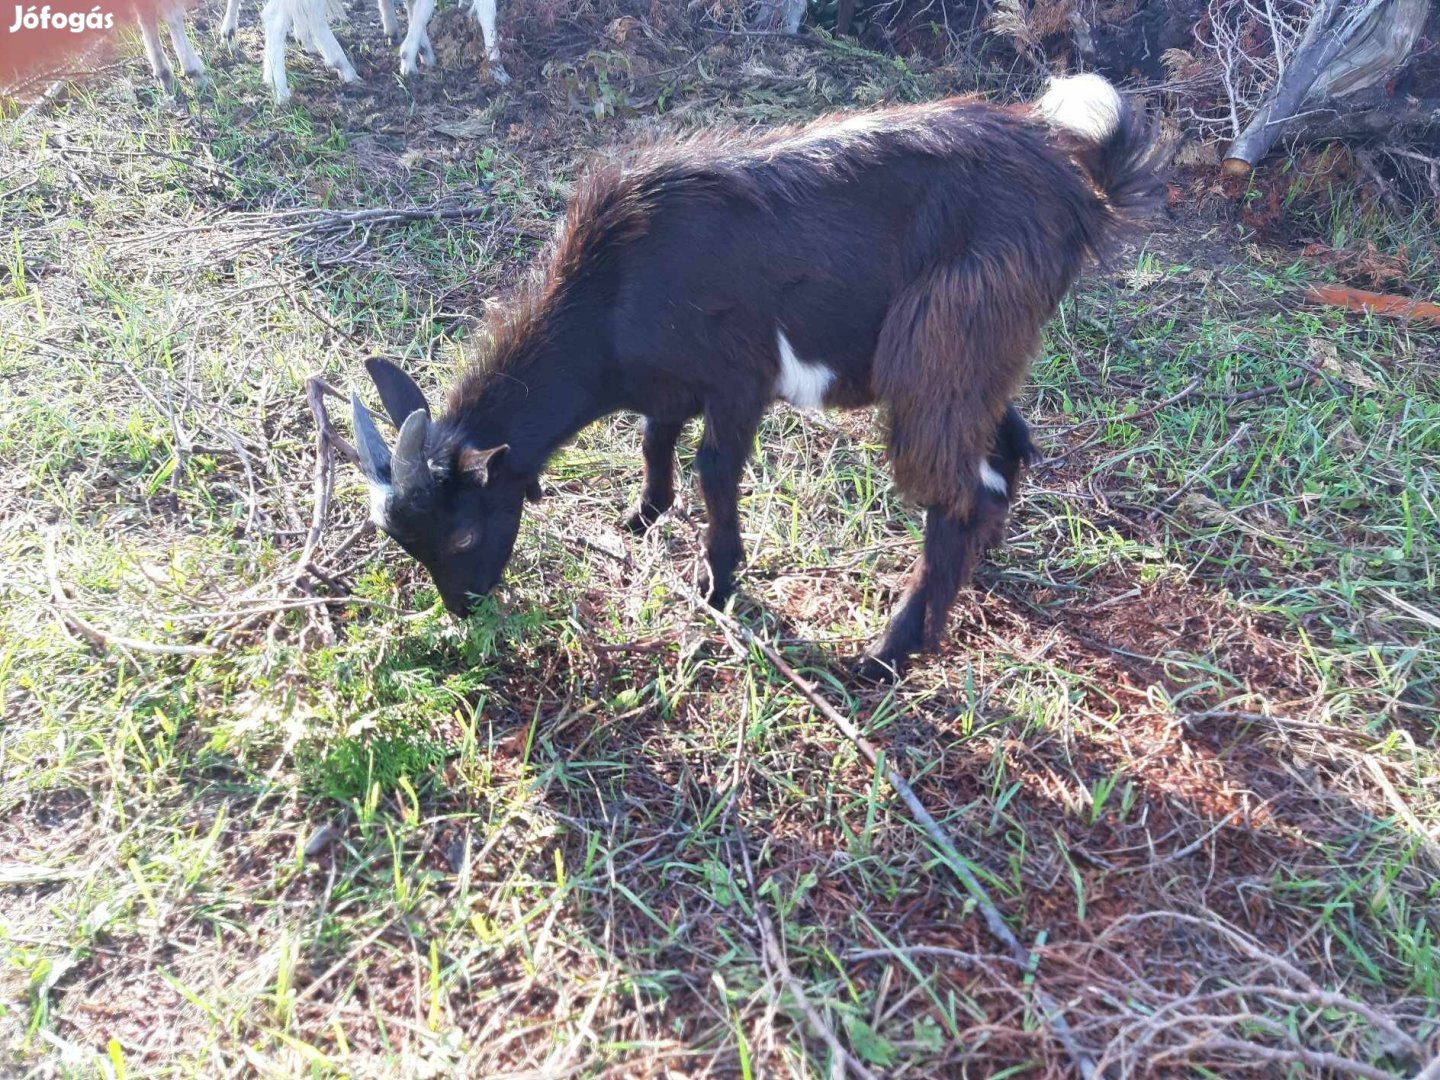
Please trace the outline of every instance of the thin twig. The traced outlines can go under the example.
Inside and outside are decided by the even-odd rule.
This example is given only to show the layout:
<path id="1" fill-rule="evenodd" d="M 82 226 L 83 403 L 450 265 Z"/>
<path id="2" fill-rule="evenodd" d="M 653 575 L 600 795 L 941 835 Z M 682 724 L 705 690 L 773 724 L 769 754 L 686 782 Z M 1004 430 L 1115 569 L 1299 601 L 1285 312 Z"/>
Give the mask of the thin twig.
<path id="1" fill-rule="evenodd" d="M 56 543 L 56 530 L 52 529 L 45 532 L 45 569 L 54 607 L 64 623 L 93 645 L 104 650 L 110 649 L 159 655 L 199 656 L 216 654 L 218 650 L 205 646 L 173 645 L 134 639 L 102 631 L 72 610 L 63 584 L 60 579 Z"/>
<path id="2" fill-rule="evenodd" d="M 1246 421 L 1239 425 L 1226 442 L 1221 446 L 1173 492 L 1157 504 L 1148 515 L 1151 520 L 1158 518 L 1165 508 L 1175 502 L 1207 473 L 1210 468 L 1223 454 L 1248 433 L 1250 422 Z"/>

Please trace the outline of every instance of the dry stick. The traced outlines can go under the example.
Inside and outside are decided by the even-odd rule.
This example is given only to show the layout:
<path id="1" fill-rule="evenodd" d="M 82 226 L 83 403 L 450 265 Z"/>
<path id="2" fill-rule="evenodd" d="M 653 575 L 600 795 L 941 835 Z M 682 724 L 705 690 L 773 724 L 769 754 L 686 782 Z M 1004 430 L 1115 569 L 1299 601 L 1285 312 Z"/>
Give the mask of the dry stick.
<path id="1" fill-rule="evenodd" d="M 45 569 L 53 603 L 62 620 L 93 645 L 106 650 L 113 648 L 120 650 L 160 655 L 200 656 L 216 654 L 217 650 L 206 646 L 171 645 L 134 639 L 104 632 L 72 611 L 59 575 L 55 528 L 45 532 Z"/>
<path id="2" fill-rule="evenodd" d="M 812 684 L 792 668 L 777 649 L 723 612 L 714 609 L 686 586 L 680 585 L 692 605 L 707 612 L 725 634 L 728 644 L 744 659 L 746 652 L 741 643 L 759 650 L 767 659 L 801 694 L 815 708 L 854 744 L 873 769 L 883 770 L 886 780 L 906 804 L 913 816 L 936 846 L 944 861 L 976 903 L 992 936 L 1003 944 L 1023 970 L 1031 971 L 1034 958 L 1013 932 L 983 886 L 902 775 L 888 763 L 882 763 L 881 754 L 850 720 L 833 707 Z M 1075 1041 L 1058 1003 L 1037 984 L 1033 986 L 1036 997 L 1045 1014 L 1044 1019 L 1084 1079 L 1089 1080 L 1096 1075 L 1094 1060 Z"/>
<path id="3" fill-rule="evenodd" d="M 1283 384 L 1260 387 L 1226 396 L 1225 401 L 1229 404 L 1235 404 L 1259 399 L 1280 393 L 1293 392 L 1309 381 L 1310 376 L 1306 374 L 1295 378 Z"/>
<path id="4" fill-rule="evenodd" d="M 1244 1040 L 1227 1037 L 1207 1037 L 1203 1041 L 1185 1046 L 1177 1053 L 1167 1053 L 1163 1056 L 1168 1059 L 1200 1049 L 1225 1051 L 1250 1054 L 1274 1063 L 1285 1064 L 1303 1063 L 1313 1068 L 1337 1074 L 1342 1073 L 1358 1076 L 1370 1080 L 1394 1080 L 1395 1074 L 1334 1053 L 1303 1048 L 1285 1049 L 1268 1047 Z"/>
<path id="5" fill-rule="evenodd" d="M 1437 1056 L 1416 1074 L 1413 1080 L 1440 1080 L 1440 1056 Z"/>
<path id="6" fill-rule="evenodd" d="M 1224 444 L 1220 447 L 1171 494 L 1157 504 L 1148 515 L 1153 522 L 1168 505 L 1175 502 L 1206 473 L 1213 464 L 1232 446 L 1248 433 L 1250 422 L 1246 421 L 1241 424 Z"/>

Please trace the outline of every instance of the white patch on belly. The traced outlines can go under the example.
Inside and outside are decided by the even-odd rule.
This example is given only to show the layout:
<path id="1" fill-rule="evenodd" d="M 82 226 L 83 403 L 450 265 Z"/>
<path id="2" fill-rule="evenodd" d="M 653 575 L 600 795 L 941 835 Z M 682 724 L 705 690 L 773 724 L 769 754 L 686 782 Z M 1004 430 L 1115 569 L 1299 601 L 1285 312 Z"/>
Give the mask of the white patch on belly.
<path id="1" fill-rule="evenodd" d="M 371 482 L 369 486 L 370 516 L 373 523 L 379 528 L 385 530 L 387 523 L 387 508 L 392 489 L 390 485 Z"/>
<path id="2" fill-rule="evenodd" d="M 780 370 L 777 378 L 775 392 L 777 396 L 802 409 L 818 409 L 824 406 L 824 394 L 835 377 L 834 372 L 822 364 L 805 362 L 799 358 L 782 330 L 777 329 L 777 340 L 780 362 Z"/>
<path id="3" fill-rule="evenodd" d="M 991 466 L 987 460 L 982 460 L 980 467 L 980 479 L 983 486 L 995 493 L 1008 498 L 1008 487 L 1004 478 Z"/>

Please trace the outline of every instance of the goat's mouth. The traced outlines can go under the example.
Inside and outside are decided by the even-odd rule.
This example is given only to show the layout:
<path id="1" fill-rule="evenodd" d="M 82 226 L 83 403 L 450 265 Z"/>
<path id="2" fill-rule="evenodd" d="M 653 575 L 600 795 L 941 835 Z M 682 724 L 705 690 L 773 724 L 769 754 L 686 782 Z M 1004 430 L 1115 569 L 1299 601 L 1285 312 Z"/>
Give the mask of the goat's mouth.
<path id="1" fill-rule="evenodd" d="M 446 610 L 450 615 L 459 620 L 464 620 L 475 610 L 480 600 L 491 592 L 497 582 L 492 581 L 481 587 L 470 588 L 454 595 L 442 595 L 442 602 Z"/>

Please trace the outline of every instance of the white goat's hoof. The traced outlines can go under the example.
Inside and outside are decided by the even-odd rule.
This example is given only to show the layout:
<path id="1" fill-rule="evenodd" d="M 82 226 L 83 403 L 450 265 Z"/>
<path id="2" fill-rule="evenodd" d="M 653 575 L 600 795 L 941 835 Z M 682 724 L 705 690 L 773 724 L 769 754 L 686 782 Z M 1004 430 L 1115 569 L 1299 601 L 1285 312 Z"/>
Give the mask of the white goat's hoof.
<path id="1" fill-rule="evenodd" d="M 502 86 L 508 85 L 512 82 L 512 78 L 505 69 L 503 65 L 496 63 L 491 63 L 491 73 L 496 83 Z"/>

